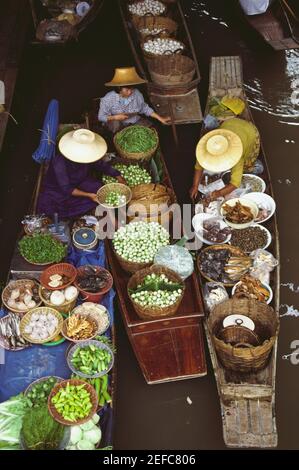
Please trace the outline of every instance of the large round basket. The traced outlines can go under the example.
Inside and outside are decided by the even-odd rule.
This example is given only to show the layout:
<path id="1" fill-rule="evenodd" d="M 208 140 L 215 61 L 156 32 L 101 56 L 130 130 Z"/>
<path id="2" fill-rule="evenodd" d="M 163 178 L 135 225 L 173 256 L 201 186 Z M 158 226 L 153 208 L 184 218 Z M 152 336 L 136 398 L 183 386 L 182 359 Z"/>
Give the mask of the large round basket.
<path id="1" fill-rule="evenodd" d="M 44 293 L 45 289 L 44 287 L 40 286 L 39 292 L 40 298 L 41 298 L 44 305 L 48 307 L 56 310 L 60 313 L 65 315 L 72 311 L 76 304 L 78 296 L 79 296 L 79 292 L 75 299 L 68 301 L 64 302 L 62 305 L 58 306 L 54 306 L 54 305 L 49 302 L 51 301 L 46 300 Z"/>
<path id="2" fill-rule="evenodd" d="M 110 183 L 103 186 L 98 190 L 97 194 L 97 198 L 100 205 L 107 209 L 119 209 L 125 206 L 131 201 L 132 195 L 131 189 L 127 186 L 123 184 L 117 183 Z M 112 192 L 115 192 L 126 198 L 125 201 L 116 206 L 112 206 L 106 203 L 107 196 Z"/>
<path id="3" fill-rule="evenodd" d="M 166 205 L 166 203 L 159 204 L 159 201 L 155 200 L 155 201 L 151 198 L 152 192 L 148 194 L 148 196 L 137 201 L 131 201 L 128 207 L 127 215 L 127 219 L 128 223 L 134 220 L 142 220 L 148 222 L 158 222 L 161 226 L 169 227 L 169 223 L 172 221 L 173 217 L 172 205 L 177 202 L 176 196 L 174 192 L 171 188 L 167 187 L 166 190 L 166 195 L 169 196 L 169 201 Z M 158 206 L 156 211 L 155 206 Z M 140 187 L 144 185 L 140 185 Z M 134 188 L 133 193 L 134 195 Z"/>
<path id="4" fill-rule="evenodd" d="M 59 383 L 53 388 L 49 396 L 48 401 L 48 408 L 50 413 L 54 420 L 66 426 L 80 425 L 90 420 L 97 410 L 98 404 L 97 394 L 94 388 L 88 383 L 80 380 L 74 379 L 69 379 L 71 380 L 66 380 Z M 76 422 L 65 420 L 60 413 L 59 414 L 52 402 L 52 398 L 58 393 L 61 388 L 65 389 L 68 384 L 75 386 L 83 385 L 90 395 L 91 400 L 92 404 L 92 407 L 88 415 L 84 418 L 77 420 Z"/>
<path id="5" fill-rule="evenodd" d="M 115 250 L 114 251 L 115 255 L 122 269 L 126 272 L 131 274 L 135 273 L 140 270 L 151 266 L 153 263 L 153 261 L 149 263 L 140 263 L 128 261 L 123 258 L 117 254 Z"/>
<path id="6" fill-rule="evenodd" d="M 21 336 L 27 341 L 33 344 L 43 344 L 51 341 L 59 335 L 61 331 L 63 322 L 63 318 L 59 312 L 53 308 L 45 307 L 40 307 L 33 309 L 26 313 L 22 319 L 20 324 L 20 328 Z M 25 333 L 26 326 L 30 323 L 32 315 L 37 313 L 40 314 L 47 314 L 52 313 L 58 320 L 58 324 L 53 334 L 43 340 L 36 340 L 32 338 L 29 334 Z"/>
<path id="7" fill-rule="evenodd" d="M 71 347 L 67 352 L 67 363 L 71 371 L 77 376 L 84 378 L 97 378 L 107 374 L 112 368 L 114 364 L 114 355 L 110 347 L 103 343 L 99 341 L 93 340 L 85 341 L 80 344 L 76 344 Z M 93 375 L 89 375 L 78 370 L 72 363 L 72 359 L 76 351 L 80 348 L 88 347 L 90 345 L 98 349 L 105 350 L 110 353 L 111 359 L 110 363 L 107 369 L 101 372 L 99 372 Z"/>
<path id="8" fill-rule="evenodd" d="M 101 325 L 97 314 L 93 313 L 86 314 L 80 313 L 80 317 L 84 317 L 89 320 L 91 321 L 94 326 L 94 328 L 92 333 L 89 338 L 79 339 L 75 339 L 69 336 L 67 331 L 68 323 L 72 317 L 73 315 L 77 314 L 76 309 L 76 307 L 71 313 L 71 315 L 63 321 L 62 330 L 62 335 L 68 340 L 74 343 L 82 343 L 91 340 L 102 333 L 102 327 Z"/>
<path id="9" fill-rule="evenodd" d="M 150 37 L 154 37 L 158 36 L 161 37 L 165 36 L 169 37 L 171 36 L 175 36 L 176 32 L 177 32 L 178 26 L 176 22 L 170 18 L 161 16 L 147 16 L 138 18 L 135 22 L 134 25 L 143 39 Z"/>
<path id="10" fill-rule="evenodd" d="M 99 291 L 95 293 L 90 292 L 80 287 L 79 282 L 80 279 L 83 275 L 85 271 L 85 266 L 80 266 L 82 267 L 77 268 L 77 276 L 76 280 L 74 284 L 79 291 L 83 300 L 96 303 L 99 303 L 103 298 L 111 289 L 113 285 L 113 278 L 110 272 L 104 268 L 99 266 L 93 266 L 94 272 L 96 274 L 105 273 L 107 276 L 107 282 L 106 286 Z"/>
<path id="11" fill-rule="evenodd" d="M 139 317 L 145 320 L 151 320 L 164 317 L 169 317 L 175 315 L 182 301 L 184 295 L 185 289 L 185 285 L 183 280 L 178 274 L 171 270 L 165 267 L 157 265 L 154 265 L 149 268 L 142 269 L 133 275 L 130 279 L 128 285 L 128 294 L 132 302 L 134 309 Z M 145 277 L 151 274 L 165 274 L 169 280 L 178 283 L 182 284 L 182 294 L 173 305 L 164 308 L 158 307 L 144 307 L 137 303 L 133 300 L 130 294 L 130 289 L 136 289 L 139 284 L 141 284 Z"/>
<path id="12" fill-rule="evenodd" d="M 168 2 L 161 1 L 159 0 L 161 4 L 162 3 L 163 3 L 165 7 L 164 11 L 157 14 L 158 15 L 153 15 L 149 12 L 142 16 L 136 14 L 132 14 L 129 10 L 129 13 L 131 17 L 133 25 L 138 29 L 138 24 L 140 20 L 140 19 L 148 17 L 148 18 L 155 17 L 161 17 L 167 14 L 167 4 Z M 143 3 L 144 0 L 136 0 L 134 1 L 128 1 L 128 7 L 130 4 Z"/>
<path id="13" fill-rule="evenodd" d="M 145 162 L 150 160 L 156 152 L 158 148 L 159 144 L 159 139 L 157 131 L 153 128 L 149 128 L 144 126 L 140 126 L 136 125 L 137 126 L 131 126 L 128 128 L 126 128 L 115 134 L 114 139 L 114 144 L 118 154 L 128 162 L 135 163 Z M 132 129 L 132 127 L 137 128 L 144 128 L 151 131 L 155 135 L 156 143 L 154 147 L 146 152 L 140 153 L 133 153 L 125 151 L 122 147 L 119 146 L 117 141 L 119 137 L 122 133 L 125 133 L 128 129 Z"/>
<path id="14" fill-rule="evenodd" d="M 176 39 L 175 40 L 178 44 L 178 48 L 174 51 L 169 50 L 165 50 L 163 54 L 158 54 L 160 55 L 150 52 L 146 51 L 144 47 L 145 43 L 149 40 L 155 40 L 152 38 L 145 40 L 141 44 L 142 51 L 145 58 L 150 60 L 157 58 L 157 57 L 162 59 L 171 57 L 175 55 L 179 55 L 183 53 L 185 49 L 185 44 L 182 42 Z M 160 38 L 163 39 L 167 39 L 166 37 L 164 38 Z"/>
<path id="15" fill-rule="evenodd" d="M 220 361 L 225 368 L 238 372 L 245 372 L 243 373 L 255 372 L 264 368 L 267 364 L 271 353 L 279 332 L 279 319 L 276 313 L 271 307 L 264 303 L 253 300 L 237 299 L 230 299 L 214 307 L 211 312 L 207 322 L 209 331 L 212 337 L 213 343 Z M 256 346 L 241 347 L 237 347 L 220 339 L 219 336 L 222 337 L 223 325 L 224 318 L 236 313 L 245 315 L 253 320 L 255 324 L 255 328 L 254 332 L 259 340 L 260 345 Z"/>
<path id="16" fill-rule="evenodd" d="M 231 252 L 232 256 L 236 256 L 247 257 L 247 256 L 243 251 L 238 248 L 231 245 L 223 244 L 219 245 L 215 245 L 209 246 L 203 249 L 200 253 L 203 253 L 211 249 L 215 250 L 219 250 L 223 249 L 228 250 Z M 234 281 L 226 281 L 224 282 L 218 281 L 209 277 L 206 273 L 202 271 L 200 263 L 200 259 L 198 255 L 197 259 L 197 263 L 198 269 L 200 273 L 204 278 L 210 282 L 220 282 L 227 287 L 233 287 L 238 281 L 232 282 Z M 244 274 L 243 272 L 242 275 Z"/>
<path id="17" fill-rule="evenodd" d="M 24 287 L 27 283 L 29 286 L 29 284 L 33 287 L 34 285 L 38 286 L 38 285 L 37 281 L 30 279 L 23 279 L 19 280 L 14 280 L 10 281 L 8 285 L 3 289 L 2 294 L 2 301 L 5 306 L 9 311 L 22 315 L 26 313 L 30 310 L 30 308 L 26 308 L 26 310 L 18 310 L 9 306 L 8 303 L 9 298 L 11 293 L 14 289 L 18 289 Z M 36 307 L 39 307 L 42 303 L 42 299 L 41 299 L 37 302 Z"/>
<path id="18" fill-rule="evenodd" d="M 156 57 L 151 60 L 148 65 L 149 69 L 153 82 L 162 85 L 171 85 L 186 84 L 191 82 L 194 76 L 195 72 L 195 65 L 193 60 L 186 56 L 179 54 L 175 54 L 170 56 L 164 57 Z"/>
<path id="19" fill-rule="evenodd" d="M 42 377 L 30 383 L 25 390 L 24 393 L 25 396 L 29 394 L 31 391 L 35 386 L 40 384 L 46 381 L 51 378 L 52 378 L 56 379 L 56 383 L 55 382 L 54 386 L 58 383 L 59 383 L 65 380 L 65 379 L 62 378 L 57 376 L 44 376 L 46 377 Z"/>
<path id="20" fill-rule="evenodd" d="M 40 280 L 42 286 L 49 290 L 59 290 L 64 289 L 69 286 L 74 282 L 77 275 L 77 271 L 75 267 L 71 264 L 67 263 L 59 263 L 53 265 L 42 272 Z M 49 282 L 51 282 L 50 278 L 55 275 L 66 276 L 69 280 L 62 285 L 58 287 L 53 287 L 49 286 Z"/>

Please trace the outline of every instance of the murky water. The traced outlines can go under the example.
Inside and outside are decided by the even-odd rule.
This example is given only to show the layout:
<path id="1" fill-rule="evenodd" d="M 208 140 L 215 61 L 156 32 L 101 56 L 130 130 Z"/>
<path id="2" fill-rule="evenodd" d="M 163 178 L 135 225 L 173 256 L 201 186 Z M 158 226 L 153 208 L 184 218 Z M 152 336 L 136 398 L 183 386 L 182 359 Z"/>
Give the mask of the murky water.
<path id="1" fill-rule="evenodd" d="M 204 107 L 207 92 L 209 59 L 213 55 L 242 55 L 245 85 L 256 123 L 260 130 L 268 159 L 276 197 L 281 247 L 281 308 L 282 320 L 279 346 L 276 401 L 279 448 L 299 448 L 297 426 L 299 411 L 299 366 L 292 365 L 290 360 L 282 360 L 282 355 L 292 353 L 291 342 L 299 337 L 299 283 L 298 276 L 299 202 L 298 194 L 299 178 L 298 126 L 299 122 L 299 83 L 298 79 L 299 51 L 274 52 L 246 28 L 233 8 L 234 0 L 182 0 L 199 60 L 202 75 L 201 98 Z M 37 168 L 30 158 L 39 138 L 38 133 L 48 101 L 54 96 L 61 102 L 61 122 L 77 121 L 88 105 L 92 97 L 104 95 L 103 83 L 111 77 L 113 66 L 130 64 L 132 61 L 117 11 L 116 2 L 108 1 L 102 15 L 80 43 L 61 50 L 40 51 L 28 48 L 19 81 L 13 111 L 19 123 L 17 129 L 12 123 L 1 161 L 1 249 L 5 254 L 1 267 L 1 279 L 4 280 L 21 218 L 27 209 L 36 176 Z M 118 391 L 116 433 L 116 448 L 129 449 L 224 449 L 219 403 L 212 369 L 208 358 L 209 373 L 206 378 L 156 386 L 147 386 L 141 374 L 119 316 L 117 316 L 118 340 Z M 175 186 L 181 200 L 186 200 L 193 170 L 194 148 L 200 131 L 199 126 L 185 126 L 179 129 L 180 152 L 169 146 L 166 155 Z M 167 130 L 162 138 L 171 145 L 171 134 Z M 110 28 L 113 21 L 113 36 Z"/>

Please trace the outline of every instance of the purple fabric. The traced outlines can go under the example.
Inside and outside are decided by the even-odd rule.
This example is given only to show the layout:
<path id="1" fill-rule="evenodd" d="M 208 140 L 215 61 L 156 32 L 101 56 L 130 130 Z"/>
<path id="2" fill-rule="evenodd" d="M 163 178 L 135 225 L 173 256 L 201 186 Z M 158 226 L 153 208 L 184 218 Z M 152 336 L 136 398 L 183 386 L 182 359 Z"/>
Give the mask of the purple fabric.
<path id="1" fill-rule="evenodd" d="M 99 121 L 106 123 L 109 116 L 120 114 L 124 114 L 137 113 L 142 114 L 148 117 L 153 114 L 154 110 L 145 103 L 142 93 L 138 89 L 134 89 L 132 95 L 128 98 L 122 98 L 119 93 L 112 91 L 108 93 L 101 99 L 99 111 L 98 116 Z M 141 117 L 137 115 L 129 118 L 123 121 L 125 125 L 131 124 L 135 124 Z"/>
<path id="2" fill-rule="evenodd" d="M 86 213 L 96 208 L 97 204 L 86 197 L 76 197 L 71 195 L 74 189 L 78 189 L 90 193 L 96 193 L 103 183 L 88 175 L 93 168 L 107 175 L 115 177 L 121 174 L 109 164 L 101 160 L 95 163 L 89 164 L 83 164 L 72 162 L 64 157 L 60 153 L 51 160 L 49 168 L 45 177 L 43 186 L 38 201 L 38 212 L 52 216 L 56 211 L 61 218 L 75 217 Z"/>

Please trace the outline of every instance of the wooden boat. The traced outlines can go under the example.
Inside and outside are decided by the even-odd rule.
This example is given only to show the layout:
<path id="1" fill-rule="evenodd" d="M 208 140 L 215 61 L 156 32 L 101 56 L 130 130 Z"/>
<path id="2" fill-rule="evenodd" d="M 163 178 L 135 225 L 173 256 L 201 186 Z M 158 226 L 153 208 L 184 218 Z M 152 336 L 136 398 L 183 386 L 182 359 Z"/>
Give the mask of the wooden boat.
<path id="1" fill-rule="evenodd" d="M 118 306 L 130 341 L 136 357 L 145 379 L 148 384 L 154 384 L 206 376 L 207 370 L 205 358 L 202 319 L 204 312 L 202 300 L 197 277 L 195 273 L 186 280 L 186 291 L 181 305 L 175 316 L 167 318 L 160 318 L 156 320 L 141 320 L 135 313 L 127 292 L 127 285 L 130 277 L 121 267 L 114 253 L 111 242 L 107 241 L 106 246 L 108 259 L 113 277 L 118 299 Z M 162 154 L 159 152 L 156 164 L 162 174 L 160 181 L 173 190 L 172 183 Z M 90 117 L 90 126 L 93 131 L 98 131 L 98 122 L 94 112 Z"/>
<path id="2" fill-rule="evenodd" d="M 105 406 L 101 413 L 101 420 L 100 422 L 102 434 L 102 439 L 99 445 L 99 448 L 109 448 L 113 447 L 114 421 L 116 389 L 116 364 L 109 373 L 109 391 L 111 398 L 111 402 Z M 29 263 L 20 255 L 18 247 L 18 240 L 15 247 L 7 280 L 7 284 L 10 280 L 27 279 L 35 279 L 39 280 L 44 267 L 37 265 L 33 265 Z M 32 199 L 29 209 L 28 214 L 36 214 L 37 202 L 43 178 L 47 170 L 46 166 L 41 165 L 36 184 L 33 192 Z M 116 335 L 115 326 L 114 325 L 107 331 L 113 346 L 116 350 Z M 21 231 L 19 239 L 23 236 L 25 232 Z M 62 127 L 66 126 L 68 127 L 72 125 L 68 124 L 60 126 Z M 71 225 L 71 221 L 66 221 L 70 227 Z M 117 353 L 114 353 L 115 359 Z M 81 127 L 85 127 L 84 123 Z"/>
<path id="3" fill-rule="evenodd" d="M 241 7 L 240 8 L 244 17 L 247 22 L 263 39 L 267 43 L 275 50 L 282 50 L 299 48 L 299 24 L 293 16 L 297 14 L 299 19 L 299 12 L 295 11 L 293 5 L 291 6 L 289 0 L 275 0 L 266 12 L 262 14 L 249 16 L 250 15 L 245 15 Z"/>
<path id="4" fill-rule="evenodd" d="M 232 447 L 275 447 L 277 443 L 277 434 L 275 414 L 275 388 L 277 340 L 270 360 L 266 368 L 256 373 L 249 373 L 243 374 L 230 371 L 224 368 L 219 361 L 206 323 L 205 328 L 220 400 L 224 439 L 227 446 Z M 209 100 L 213 97 L 220 97 L 230 93 L 243 99 L 246 104 L 246 108 L 241 117 L 253 123 L 253 120 L 243 87 L 242 68 L 240 57 L 213 57 L 211 61 L 210 74 Z M 272 234 L 272 243 L 268 249 L 279 261 L 279 236 L 276 217 L 274 216 L 265 224 Z M 278 266 L 271 274 L 271 286 L 274 292 L 272 305 L 275 311 L 279 313 L 280 299 L 280 275 Z M 267 186 L 266 190 L 269 195 L 273 196 L 273 192 L 270 175 L 264 150 L 261 148 L 260 158 L 264 166 L 264 172 L 260 175 L 265 181 Z M 205 112 L 209 113 L 209 103 Z M 201 278 L 202 288 L 205 280 Z"/>
<path id="5" fill-rule="evenodd" d="M 200 73 L 197 59 L 192 41 L 182 9 L 180 1 L 175 1 L 168 4 L 167 16 L 172 19 L 179 25 L 177 39 L 183 42 L 186 47 L 184 54 L 191 58 L 195 65 L 195 75 L 193 79 L 187 83 L 183 83 L 176 85 L 159 84 L 153 81 L 150 71 L 150 60 L 146 59 L 141 47 L 141 39 L 129 13 L 128 8 L 128 2 L 125 0 L 119 0 L 119 7 L 123 23 L 139 74 L 147 80 L 147 91 L 151 102 L 156 111 L 163 116 L 171 116 L 173 124 L 185 124 L 201 122 L 202 118 L 201 108 L 198 91 L 198 86 L 200 82 Z"/>
<path id="6" fill-rule="evenodd" d="M 104 0 L 92 0 L 91 6 L 87 13 L 82 17 L 76 16 L 76 22 L 71 25 L 67 20 L 59 21 L 55 19 L 69 9 L 66 6 L 73 3 L 75 6 L 75 2 L 69 2 L 62 0 L 53 1 L 49 0 L 30 0 L 30 5 L 36 38 L 32 42 L 35 44 L 55 44 L 62 45 L 74 40 L 77 40 L 79 36 L 91 23 L 98 15 L 104 3 Z M 73 7 L 69 10 L 72 11 Z"/>

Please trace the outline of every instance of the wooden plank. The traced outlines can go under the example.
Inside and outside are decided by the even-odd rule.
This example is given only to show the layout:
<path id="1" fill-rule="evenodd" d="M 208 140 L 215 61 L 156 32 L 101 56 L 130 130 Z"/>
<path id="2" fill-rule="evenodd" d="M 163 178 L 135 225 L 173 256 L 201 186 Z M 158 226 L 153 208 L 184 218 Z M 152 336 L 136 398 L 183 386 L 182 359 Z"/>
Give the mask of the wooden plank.
<path id="1" fill-rule="evenodd" d="M 266 399 L 270 399 L 272 396 L 273 390 L 272 386 L 252 385 L 241 385 L 228 384 L 221 386 L 221 393 L 224 399 L 229 399 L 227 400 L 241 398 L 252 399 L 257 398 Z"/>

